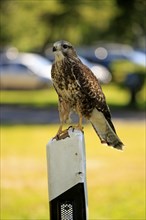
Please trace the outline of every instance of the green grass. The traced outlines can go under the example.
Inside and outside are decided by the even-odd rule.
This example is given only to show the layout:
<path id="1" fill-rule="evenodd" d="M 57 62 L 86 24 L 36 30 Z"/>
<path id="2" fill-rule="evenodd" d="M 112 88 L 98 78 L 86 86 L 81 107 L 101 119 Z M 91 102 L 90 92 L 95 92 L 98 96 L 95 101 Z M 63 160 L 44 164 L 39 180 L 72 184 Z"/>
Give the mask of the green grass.
<path id="1" fill-rule="evenodd" d="M 1 102 L 2 104 L 6 104 L 11 105 L 11 104 L 16 105 L 25 105 L 30 106 L 43 107 L 51 105 L 57 105 L 57 101 L 58 101 L 57 95 L 54 89 L 52 87 L 51 89 L 37 90 L 1 90 L 0 92 Z"/>
<path id="2" fill-rule="evenodd" d="M 0 91 L 0 100 L 1 104 L 14 105 L 24 105 L 38 107 L 42 107 L 57 106 L 58 99 L 55 90 L 52 88 L 44 90 L 37 90 L 21 91 L 6 90 Z M 103 90 L 106 96 L 108 104 L 112 107 L 115 108 L 120 108 L 125 107 L 127 106 L 129 102 L 130 96 L 129 92 L 125 89 L 119 87 L 115 84 L 112 84 L 108 85 L 103 85 Z M 140 93 L 138 93 L 138 106 L 143 109 L 144 107 L 145 100 L 144 93 L 145 88 L 144 86 Z"/>
<path id="3" fill-rule="evenodd" d="M 120 137 L 126 146 L 123 152 L 101 145 L 91 125 L 86 125 L 84 129 L 85 133 L 87 168 L 88 201 L 89 205 L 89 220 L 145 220 L 145 208 L 144 199 L 145 188 L 144 179 L 145 175 L 144 171 L 145 165 L 145 128 L 143 122 L 125 122 L 115 121 L 115 126 Z M 57 131 L 57 125 L 46 125 L 36 126 L 32 125 L 28 126 L 20 125 L 16 125 L 12 126 L 2 126 L 1 129 L 1 209 L 1 220 L 47 220 L 49 215 L 48 191 L 47 178 L 46 144 Z"/>
<path id="4" fill-rule="evenodd" d="M 146 70 L 144 66 L 139 65 L 135 64 L 132 62 L 128 60 L 117 60 L 113 62 L 112 62 L 110 67 L 111 69 L 111 71 L 113 75 L 114 81 L 118 83 L 123 83 L 127 75 L 127 74 L 131 73 L 135 73 L 142 74 L 145 78 L 146 72 Z"/>

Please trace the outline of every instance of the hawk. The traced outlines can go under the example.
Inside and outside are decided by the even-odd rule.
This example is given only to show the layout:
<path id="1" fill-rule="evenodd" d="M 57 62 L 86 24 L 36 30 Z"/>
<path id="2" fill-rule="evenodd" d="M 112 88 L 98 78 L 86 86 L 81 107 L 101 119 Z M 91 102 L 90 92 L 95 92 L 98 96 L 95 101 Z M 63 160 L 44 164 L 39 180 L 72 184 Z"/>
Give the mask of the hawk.
<path id="1" fill-rule="evenodd" d="M 59 137 L 63 132 L 63 124 L 69 120 L 71 111 L 75 111 L 79 117 L 79 122 L 76 128 L 82 131 L 82 118 L 84 117 L 90 121 L 98 136 L 101 142 L 118 149 L 122 149 L 123 144 L 117 135 L 113 124 L 111 120 L 111 116 L 109 108 L 106 103 L 106 99 L 98 80 L 89 68 L 82 63 L 80 59 L 79 59 L 75 50 L 71 43 L 63 40 L 54 43 L 53 47 L 53 51 L 55 55 L 55 60 L 52 66 L 51 75 L 54 87 L 58 95 L 59 102 L 58 106 L 60 119 L 60 126 L 58 131 L 56 137 Z"/>

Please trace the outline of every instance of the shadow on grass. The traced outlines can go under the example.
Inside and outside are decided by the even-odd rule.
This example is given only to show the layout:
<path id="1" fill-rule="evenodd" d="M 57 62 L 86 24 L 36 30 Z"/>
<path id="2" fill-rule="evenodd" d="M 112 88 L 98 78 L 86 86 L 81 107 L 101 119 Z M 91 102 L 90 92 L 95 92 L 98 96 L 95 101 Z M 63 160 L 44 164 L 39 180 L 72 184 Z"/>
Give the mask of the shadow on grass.
<path id="1" fill-rule="evenodd" d="M 15 108 L 19 107 L 31 109 L 33 108 L 34 109 L 58 109 L 58 104 L 57 102 L 45 103 L 39 104 L 41 103 L 29 103 L 25 102 L 20 104 L 13 102 L 15 103 L 10 103 L 4 102 L 6 103 L 1 103 L 0 106 L 2 107 L 4 107 L 2 106 L 7 107 L 9 108 L 14 107 L 12 108 L 17 107 Z M 129 104 L 120 104 L 112 103 L 108 103 L 109 108 L 112 110 L 116 111 L 120 110 L 125 111 L 129 110 L 144 111 L 146 107 L 146 100 L 144 103 L 138 104 L 137 103 L 132 105 L 128 103 Z"/>
<path id="2" fill-rule="evenodd" d="M 39 106 L 39 107 L 35 105 L 20 105 L 16 104 L 11 105 L 10 104 L 6 105 L 3 105 L 1 109 L 0 119 L 1 121 L 1 125 L 19 124 L 30 125 L 35 125 L 39 124 L 40 125 L 59 124 L 60 120 L 59 119 L 59 114 L 57 104 L 53 105 L 47 105 Z M 142 109 L 138 108 L 132 108 L 128 106 L 122 105 L 114 105 L 114 104 L 109 106 L 111 111 L 112 119 L 125 120 L 129 120 L 134 121 L 136 120 L 143 121 L 145 117 L 145 113 Z M 73 124 L 78 122 L 78 117 L 75 113 L 71 115 L 72 120 Z M 88 123 L 85 119 L 83 123 Z"/>

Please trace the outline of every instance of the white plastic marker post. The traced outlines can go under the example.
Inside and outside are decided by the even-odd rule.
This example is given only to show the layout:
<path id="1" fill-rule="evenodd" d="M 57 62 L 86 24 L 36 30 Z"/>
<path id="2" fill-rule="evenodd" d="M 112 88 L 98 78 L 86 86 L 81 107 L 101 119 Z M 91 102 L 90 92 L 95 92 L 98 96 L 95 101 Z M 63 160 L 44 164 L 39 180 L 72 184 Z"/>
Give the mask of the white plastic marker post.
<path id="1" fill-rule="evenodd" d="M 81 131 L 70 128 L 65 136 L 60 140 L 52 139 L 47 145 L 47 153 L 48 175 L 49 201 L 50 205 L 50 220 L 87 220 L 87 198 L 86 175 L 86 169 L 85 148 L 84 135 Z"/>

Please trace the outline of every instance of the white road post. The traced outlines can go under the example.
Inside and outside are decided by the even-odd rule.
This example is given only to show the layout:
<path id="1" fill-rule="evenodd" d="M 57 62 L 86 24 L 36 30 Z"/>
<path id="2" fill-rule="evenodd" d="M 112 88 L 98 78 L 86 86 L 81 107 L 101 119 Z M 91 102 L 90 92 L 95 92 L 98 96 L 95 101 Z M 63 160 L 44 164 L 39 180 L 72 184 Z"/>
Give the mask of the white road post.
<path id="1" fill-rule="evenodd" d="M 48 175 L 49 201 L 50 205 L 50 220 L 87 220 L 87 198 L 86 175 L 86 164 L 84 135 L 81 131 L 70 128 L 65 138 L 57 141 L 55 138 L 47 143 L 47 153 Z"/>

